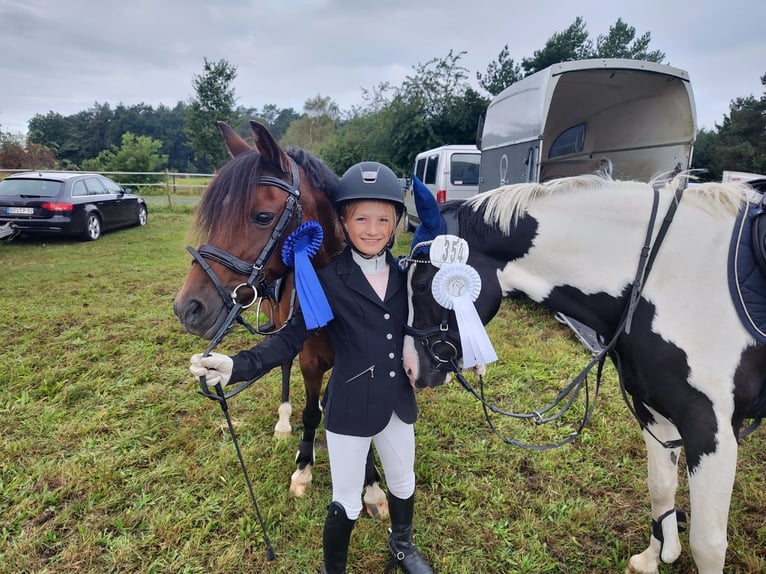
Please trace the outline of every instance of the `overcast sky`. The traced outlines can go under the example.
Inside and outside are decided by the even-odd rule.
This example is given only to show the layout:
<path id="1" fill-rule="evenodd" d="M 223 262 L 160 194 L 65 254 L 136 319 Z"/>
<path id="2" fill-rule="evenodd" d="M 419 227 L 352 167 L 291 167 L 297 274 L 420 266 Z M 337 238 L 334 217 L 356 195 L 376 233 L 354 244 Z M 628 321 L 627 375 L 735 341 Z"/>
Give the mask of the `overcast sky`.
<path id="1" fill-rule="evenodd" d="M 22 133 L 33 116 L 51 111 L 67 116 L 98 104 L 172 106 L 193 96 L 192 78 L 203 71 L 203 58 L 216 62 L 223 58 L 238 69 L 233 85 L 238 105 L 260 108 L 268 103 L 302 112 L 305 100 L 319 94 L 331 98 L 344 110 L 363 103 L 362 92 L 386 81 L 397 87 L 416 65 L 447 56 L 450 50 L 467 52 L 460 61 L 476 87 L 475 72 L 484 72 L 506 43 L 516 63 L 543 47 L 553 33 L 563 31 L 582 15 L 591 38 L 606 34 L 619 17 L 636 29 L 637 35 L 651 32 L 650 48 L 664 51 L 667 63 L 689 72 L 696 100 L 698 126 L 711 129 L 727 115 L 732 99 L 753 95 L 758 99 L 764 91 L 759 79 L 766 71 L 766 2 L 762 0 L 639 0 L 630 2 L 585 0 L 373 0 L 0 0 L 0 131 Z"/>

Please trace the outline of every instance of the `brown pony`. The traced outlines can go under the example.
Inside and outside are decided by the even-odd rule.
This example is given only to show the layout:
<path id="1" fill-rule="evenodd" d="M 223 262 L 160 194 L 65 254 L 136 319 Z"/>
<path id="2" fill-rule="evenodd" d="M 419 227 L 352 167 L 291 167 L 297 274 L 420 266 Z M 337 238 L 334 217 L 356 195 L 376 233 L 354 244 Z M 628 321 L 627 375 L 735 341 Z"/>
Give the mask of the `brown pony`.
<path id="1" fill-rule="evenodd" d="M 217 123 L 231 158 L 219 171 L 204 193 L 197 209 L 196 228 L 203 244 L 197 251 L 189 247 L 195 261 L 174 301 L 174 311 L 186 331 L 207 339 L 219 338 L 227 331 L 230 321 L 229 313 L 235 303 L 257 302 L 257 316 L 269 315 L 270 324 L 253 327 L 240 316 L 236 319 L 255 333 L 267 335 L 273 333 L 289 320 L 297 304 L 292 270 L 283 264 L 281 254 L 283 242 L 302 221 L 317 221 L 323 229 L 324 241 L 311 262 L 320 269 L 343 249 L 344 243 L 331 200 L 338 178 L 322 161 L 304 150 L 295 148 L 282 149 L 265 126 L 251 120 L 255 146 L 251 148 L 232 128 L 221 122 Z M 290 492 L 301 497 L 312 479 L 311 467 L 314 463 L 314 442 L 316 430 L 321 420 L 320 397 L 324 375 L 333 365 L 334 353 L 326 333 L 321 329 L 307 340 L 298 356 L 306 393 L 306 402 L 302 417 L 304 429 L 296 459 L 297 467 L 291 478 Z M 365 507 L 372 516 L 388 516 L 386 497 L 378 485 L 380 478 L 370 449 L 367 460 Z M 282 366 L 282 403 L 279 408 L 280 419 L 275 428 L 275 436 L 284 437 L 290 434 L 289 374 L 292 362 Z"/>

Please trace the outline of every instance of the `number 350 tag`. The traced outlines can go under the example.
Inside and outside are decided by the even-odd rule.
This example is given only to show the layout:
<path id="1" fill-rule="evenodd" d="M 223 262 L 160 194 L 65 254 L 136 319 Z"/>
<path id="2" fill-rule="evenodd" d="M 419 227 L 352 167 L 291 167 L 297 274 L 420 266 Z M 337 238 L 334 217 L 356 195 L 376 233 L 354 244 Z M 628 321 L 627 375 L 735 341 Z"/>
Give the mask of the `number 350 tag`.
<path id="1" fill-rule="evenodd" d="M 462 238 L 452 235 L 438 235 L 432 242 L 430 248 L 430 259 L 432 264 L 436 267 L 440 267 L 444 265 L 458 263 L 464 264 L 468 261 L 469 249 L 467 242 Z"/>

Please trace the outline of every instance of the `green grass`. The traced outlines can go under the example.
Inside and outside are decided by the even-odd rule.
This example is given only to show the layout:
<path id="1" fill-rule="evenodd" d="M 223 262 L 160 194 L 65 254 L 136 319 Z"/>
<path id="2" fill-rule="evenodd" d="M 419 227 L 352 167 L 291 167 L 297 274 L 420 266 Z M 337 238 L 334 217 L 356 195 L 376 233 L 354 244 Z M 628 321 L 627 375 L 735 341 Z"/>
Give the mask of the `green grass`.
<path id="1" fill-rule="evenodd" d="M 314 480 L 305 498 L 295 499 L 287 491 L 298 439 L 303 390 L 295 385 L 292 440 L 278 441 L 272 437 L 279 397 L 279 373 L 273 372 L 229 403 L 277 561 L 267 562 L 259 528 L 219 406 L 200 396 L 187 367 L 189 355 L 204 349 L 205 342 L 183 332 L 172 312 L 172 299 L 189 269 L 191 206 L 152 204 L 148 226 L 104 235 L 99 241 L 29 240 L 0 244 L 0 322 L 4 343 L 0 393 L 3 438 L 0 453 L 0 573 L 317 572 L 321 563 L 321 525 L 331 490 L 323 430 L 319 432 Z M 637 427 L 621 400 L 613 369 L 608 368 L 593 421 L 574 444 L 547 452 L 533 452 L 505 445 L 488 430 L 479 405 L 456 383 L 418 393 L 421 416 L 415 430 L 418 445 L 415 541 L 439 573 L 621 573 L 630 555 L 644 550 L 650 527 L 644 446 Z M 569 332 L 540 307 L 519 301 L 507 301 L 488 329 L 501 359 L 491 367 L 485 382 L 488 395 L 507 409 L 532 410 L 546 404 L 585 364 L 589 356 Z M 766 476 L 763 461 L 766 452 L 762 431 L 748 439 L 742 447 L 730 518 L 727 572 L 766 572 Z M 387 524 L 362 517 L 352 537 L 350 573 L 383 572 Z M 496 421 L 501 431 L 516 439 L 543 442 L 563 437 L 578 420 L 576 411 L 565 422 L 543 428 L 517 421 Z M 230 352 L 253 343 L 253 337 L 235 330 L 219 349 Z M 663 573 L 694 572 L 687 546 L 676 564 L 660 568 Z M 690 509 L 683 479 L 677 504 Z"/>

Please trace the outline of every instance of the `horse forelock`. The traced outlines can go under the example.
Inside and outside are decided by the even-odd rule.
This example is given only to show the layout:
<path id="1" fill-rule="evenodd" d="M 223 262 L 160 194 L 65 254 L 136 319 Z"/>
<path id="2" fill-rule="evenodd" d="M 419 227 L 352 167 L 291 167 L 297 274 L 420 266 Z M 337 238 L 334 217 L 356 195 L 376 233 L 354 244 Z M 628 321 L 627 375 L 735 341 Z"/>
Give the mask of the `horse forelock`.
<path id="1" fill-rule="evenodd" d="M 214 235 L 227 244 L 231 241 L 235 230 L 243 228 L 249 215 L 250 191 L 256 186 L 261 173 L 260 155 L 255 149 L 242 153 L 229 160 L 216 174 L 199 202 L 196 214 L 196 230 L 202 242 L 207 241 Z"/>

